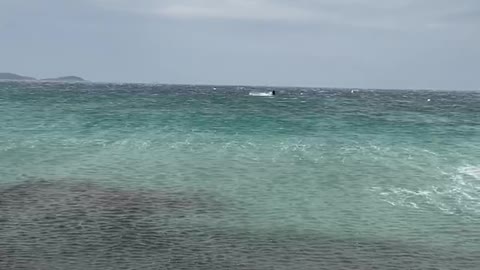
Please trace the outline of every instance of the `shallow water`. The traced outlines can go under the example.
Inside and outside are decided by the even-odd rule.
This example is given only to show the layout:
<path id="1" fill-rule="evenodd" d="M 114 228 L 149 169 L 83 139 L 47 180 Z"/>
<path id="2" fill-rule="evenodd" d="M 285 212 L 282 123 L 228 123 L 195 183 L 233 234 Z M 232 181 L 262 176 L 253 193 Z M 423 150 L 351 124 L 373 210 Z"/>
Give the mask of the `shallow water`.
<path id="1" fill-rule="evenodd" d="M 458 92 L 363 90 L 353 93 L 348 89 L 326 89 L 230 87 L 121 84 L 75 84 L 2 82 L 0 88 L 0 269 L 176 269 L 476 269 L 480 263 L 480 102 L 480 92 Z M 268 92 L 276 89 L 276 97 L 249 96 L 253 92 Z"/>

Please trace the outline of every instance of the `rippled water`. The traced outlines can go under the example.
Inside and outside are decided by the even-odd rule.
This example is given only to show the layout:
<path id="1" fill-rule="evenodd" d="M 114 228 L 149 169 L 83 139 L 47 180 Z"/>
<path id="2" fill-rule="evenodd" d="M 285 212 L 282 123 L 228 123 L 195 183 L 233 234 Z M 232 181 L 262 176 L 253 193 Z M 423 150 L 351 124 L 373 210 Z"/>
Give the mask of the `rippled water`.
<path id="1" fill-rule="evenodd" d="M 0 87 L 0 269 L 451 269 L 477 269 L 480 263 L 480 92 L 457 92 L 315 89 L 109 84 L 4 83 Z M 274 97 L 249 95 L 273 90 L 278 94 Z"/>

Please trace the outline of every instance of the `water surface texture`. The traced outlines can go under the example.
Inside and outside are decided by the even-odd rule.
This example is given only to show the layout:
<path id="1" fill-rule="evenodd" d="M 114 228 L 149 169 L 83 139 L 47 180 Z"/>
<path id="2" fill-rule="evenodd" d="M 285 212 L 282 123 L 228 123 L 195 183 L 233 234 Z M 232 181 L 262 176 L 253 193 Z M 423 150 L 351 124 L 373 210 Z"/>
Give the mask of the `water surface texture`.
<path id="1" fill-rule="evenodd" d="M 477 269 L 480 264 L 480 92 L 324 89 L 118 84 L 79 84 L 2 82 L 0 86 L 0 269 L 294 269 Z M 250 96 L 249 92 L 266 92 L 276 90 L 275 97 Z"/>

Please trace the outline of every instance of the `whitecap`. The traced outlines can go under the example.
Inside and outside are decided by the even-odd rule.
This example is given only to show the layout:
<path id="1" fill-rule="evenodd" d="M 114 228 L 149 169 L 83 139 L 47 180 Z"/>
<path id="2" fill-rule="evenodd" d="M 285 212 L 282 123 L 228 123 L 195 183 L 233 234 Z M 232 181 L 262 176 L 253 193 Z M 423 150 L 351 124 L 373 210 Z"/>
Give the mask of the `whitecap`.
<path id="1" fill-rule="evenodd" d="M 411 208 L 425 210 L 432 209 L 436 209 L 444 213 L 449 215 L 461 213 L 466 213 L 476 215 L 480 213 L 480 186 L 478 180 L 480 180 L 480 167 L 476 166 L 465 166 L 457 169 L 457 172 L 451 172 L 449 177 L 445 179 L 446 182 L 429 187 L 419 188 L 408 188 L 395 186 L 383 187 L 370 187 L 369 191 L 376 194 L 380 200 L 389 204 L 399 207 Z"/>
<path id="2" fill-rule="evenodd" d="M 480 166 L 466 166 L 458 169 L 458 171 L 462 174 L 464 174 L 475 178 L 476 179 L 480 180 Z"/>

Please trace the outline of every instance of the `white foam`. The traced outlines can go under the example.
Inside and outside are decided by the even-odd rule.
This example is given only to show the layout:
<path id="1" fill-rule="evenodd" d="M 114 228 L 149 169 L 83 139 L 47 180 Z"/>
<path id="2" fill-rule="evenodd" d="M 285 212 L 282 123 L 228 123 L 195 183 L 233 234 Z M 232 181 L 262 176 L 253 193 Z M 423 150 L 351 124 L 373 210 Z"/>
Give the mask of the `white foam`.
<path id="1" fill-rule="evenodd" d="M 433 207 L 446 214 L 452 215 L 460 212 L 476 215 L 480 213 L 480 186 L 475 179 L 480 179 L 480 167 L 470 166 L 468 167 L 462 167 L 458 169 L 458 173 L 453 173 L 450 178 L 450 182 L 437 186 L 433 186 L 429 188 L 417 189 L 410 189 L 402 187 L 378 187 L 378 186 L 370 188 L 369 191 L 376 193 L 380 200 L 385 202 L 393 206 L 410 208 L 423 210 L 427 210 Z"/>
<path id="2" fill-rule="evenodd" d="M 476 179 L 480 180 L 480 166 L 466 166 L 458 169 L 458 171 L 462 174 L 464 174 L 472 177 Z"/>

